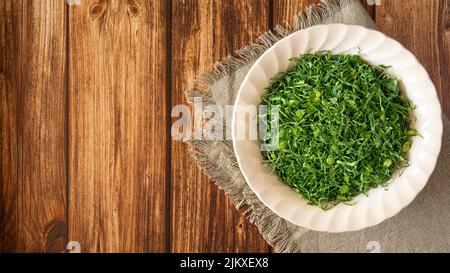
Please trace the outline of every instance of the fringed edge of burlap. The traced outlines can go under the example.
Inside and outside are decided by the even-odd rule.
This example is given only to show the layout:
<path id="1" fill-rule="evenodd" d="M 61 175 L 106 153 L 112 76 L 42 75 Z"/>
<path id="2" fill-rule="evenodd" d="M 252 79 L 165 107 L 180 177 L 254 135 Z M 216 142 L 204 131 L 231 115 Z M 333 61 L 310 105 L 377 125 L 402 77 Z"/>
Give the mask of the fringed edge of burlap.
<path id="1" fill-rule="evenodd" d="M 230 164 L 228 168 L 212 160 L 209 154 L 218 143 L 217 141 L 195 140 L 188 142 L 190 150 L 201 168 L 214 182 L 220 188 L 230 197 L 237 208 L 246 207 L 245 215 L 257 227 L 264 238 L 278 252 L 285 252 L 298 251 L 299 247 L 296 242 L 300 232 L 292 232 L 293 224 L 286 224 L 285 220 L 275 214 L 260 201 L 247 185 L 239 170 L 239 177 L 235 177 L 228 169 L 239 168 L 235 159 L 231 141 L 221 141 L 221 144 L 229 146 L 228 154 L 222 154 Z M 212 71 L 200 74 L 193 83 L 196 88 L 185 91 L 186 98 L 189 103 L 193 103 L 193 97 L 201 97 L 205 105 L 218 103 L 213 100 L 213 95 L 210 88 L 214 83 L 258 59 L 264 52 L 282 38 L 298 30 L 315 25 L 334 15 L 335 13 L 358 0 L 322 0 L 320 4 L 308 6 L 305 11 L 294 16 L 290 25 L 285 27 L 279 25 L 275 27 L 273 31 L 269 31 L 258 37 L 256 43 L 245 46 L 235 52 L 234 56 L 230 55 L 223 60 L 215 64 Z M 306 228 L 303 233 L 307 232 Z"/>

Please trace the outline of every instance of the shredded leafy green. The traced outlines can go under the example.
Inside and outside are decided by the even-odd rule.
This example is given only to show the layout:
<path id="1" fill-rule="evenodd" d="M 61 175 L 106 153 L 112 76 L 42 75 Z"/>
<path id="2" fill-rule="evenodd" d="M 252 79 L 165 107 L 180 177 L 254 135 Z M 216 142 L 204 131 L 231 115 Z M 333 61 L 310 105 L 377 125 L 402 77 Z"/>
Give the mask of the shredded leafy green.
<path id="1" fill-rule="evenodd" d="M 406 154 L 411 146 L 410 136 L 419 135 L 416 130 L 410 128 L 409 110 L 413 108 L 411 102 L 401 95 L 397 79 L 386 72 L 386 66 L 373 66 L 364 61 L 359 55 L 332 55 L 329 51 L 311 54 L 307 54 L 294 59 L 294 69 L 280 74 L 273 79 L 262 102 L 269 107 L 279 105 L 279 121 L 278 148 L 274 151 L 263 152 L 265 162 L 273 167 L 274 172 L 288 185 L 305 198 L 312 204 L 328 209 L 340 202 L 350 203 L 351 199 L 361 193 L 366 193 L 372 188 L 381 186 L 385 187 L 394 172 L 406 164 Z M 269 131 L 273 125 L 269 117 L 267 121 Z"/>

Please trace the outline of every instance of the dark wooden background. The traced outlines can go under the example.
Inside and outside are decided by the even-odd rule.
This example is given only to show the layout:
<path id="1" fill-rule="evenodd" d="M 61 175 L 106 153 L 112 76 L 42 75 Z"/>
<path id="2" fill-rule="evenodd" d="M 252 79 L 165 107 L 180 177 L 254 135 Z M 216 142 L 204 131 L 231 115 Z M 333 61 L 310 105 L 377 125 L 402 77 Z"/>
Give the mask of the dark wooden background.
<path id="1" fill-rule="evenodd" d="M 267 252 L 271 250 L 256 229 L 231 202 L 199 169 L 184 144 L 170 139 L 170 110 L 173 105 L 186 103 L 183 94 L 197 73 L 208 70 L 215 63 L 277 24 L 286 24 L 295 13 L 317 0 L 192 0 L 188 1 L 142 0 L 81 0 L 81 5 L 69 7 L 64 0 L 0 0 L 0 118 L 1 140 L 0 223 L 0 252 L 62 252 L 68 241 L 80 241 L 82 252 L 207 252 Z M 363 0 L 365 6 L 381 30 L 401 42 L 415 54 L 428 70 L 438 90 L 445 114 L 450 117 L 450 0 L 382 0 L 379 6 L 370 6 Z"/>

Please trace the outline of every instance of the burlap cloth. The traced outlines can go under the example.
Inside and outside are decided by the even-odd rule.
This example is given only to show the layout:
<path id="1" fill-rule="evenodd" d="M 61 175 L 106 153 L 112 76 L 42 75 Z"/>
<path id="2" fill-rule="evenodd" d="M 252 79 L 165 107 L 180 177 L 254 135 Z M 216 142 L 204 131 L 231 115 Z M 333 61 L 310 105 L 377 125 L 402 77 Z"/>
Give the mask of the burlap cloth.
<path id="1" fill-rule="evenodd" d="M 211 178 L 234 202 L 237 207 L 247 207 L 246 215 L 250 221 L 256 225 L 264 238 L 279 252 L 370 252 L 370 250 L 378 250 L 382 252 L 450 252 L 450 125 L 448 120 L 444 117 L 444 134 L 441 152 L 437 165 L 431 178 L 425 188 L 410 205 L 395 216 L 376 226 L 355 232 L 337 233 L 315 232 L 296 226 L 277 216 L 258 199 L 248 186 L 241 173 L 235 158 L 230 140 L 216 141 L 198 140 L 188 142 L 199 165 Z M 344 0 L 342 1 L 324 1 L 318 6 L 310 6 L 306 11 L 295 16 L 289 28 L 276 27 L 274 32 L 269 32 L 261 36 L 256 44 L 249 45 L 236 52 L 234 57 L 230 56 L 221 62 L 216 64 L 213 71 L 199 76 L 194 85 L 196 90 L 186 91 L 188 101 L 192 102 L 193 97 L 202 97 L 203 105 L 216 104 L 224 109 L 225 105 L 233 105 L 240 84 L 253 63 L 259 56 L 279 39 L 297 30 L 316 24 L 338 23 L 357 24 L 372 28 L 377 27 L 358 0 Z"/>

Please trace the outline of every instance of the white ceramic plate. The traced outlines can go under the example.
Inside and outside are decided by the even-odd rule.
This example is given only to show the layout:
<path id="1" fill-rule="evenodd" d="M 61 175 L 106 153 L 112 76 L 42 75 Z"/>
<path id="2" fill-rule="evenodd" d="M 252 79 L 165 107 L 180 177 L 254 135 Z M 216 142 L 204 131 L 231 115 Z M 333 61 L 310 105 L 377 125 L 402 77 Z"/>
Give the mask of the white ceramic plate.
<path id="1" fill-rule="evenodd" d="M 236 140 L 236 128 L 249 128 L 248 119 L 240 118 L 234 111 L 232 131 L 234 149 L 239 166 L 248 184 L 263 203 L 280 216 L 296 225 L 319 231 L 336 232 L 353 231 L 375 225 L 393 216 L 410 203 L 424 187 L 435 166 L 441 145 L 442 130 L 441 109 L 436 90 L 427 72 L 413 54 L 396 41 L 377 31 L 354 25 L 332 24 L 314 26 L 294 33 L 277 42 L 258 59 L 247 74 L 240 88 L 235 105 L 259 105 L 271 78 L 279 73 L 288 70 L 289 58 L 297 56 L 303 53 L 329 50 L 335 54 L 360 54 L 362 58 L 374 65 L 384 64 L 392 66 L 389 72 L 399 78 L 402 92 L 417 106 L 413 113 L 417 120 L 414 126 L 424 137 L 414 137 L 408 157 L 410 165 L 402 170 L 402 174 L 391 179 L 387 190 L 380 188 L 370 190 L 368 196 L 360 195 L 355 198 L 356 204 L 351 206 L 341 203 L 329 210 L 325 211 L 315 206 L 308 205 L 305 200 L 271 173 L 270 167 L 263 165 L 259 141 Z"/>

